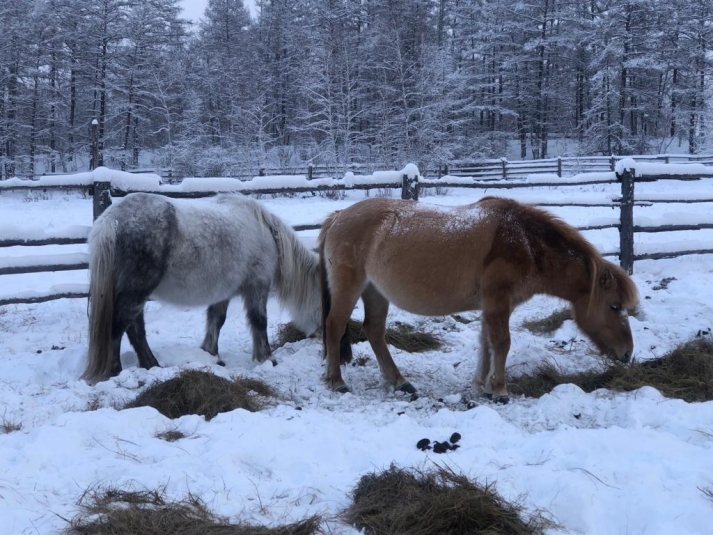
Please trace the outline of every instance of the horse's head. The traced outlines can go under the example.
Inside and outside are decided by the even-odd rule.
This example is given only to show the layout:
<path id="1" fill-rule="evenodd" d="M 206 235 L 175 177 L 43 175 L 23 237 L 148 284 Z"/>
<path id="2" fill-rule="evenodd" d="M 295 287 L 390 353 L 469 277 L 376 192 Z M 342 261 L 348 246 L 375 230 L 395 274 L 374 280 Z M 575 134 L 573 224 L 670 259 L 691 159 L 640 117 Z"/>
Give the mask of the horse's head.
<path id="1" fill-rule="evenodd" d="M 574 302 L 574 312 L 575 320 L 580 328 L 591 340 L 603 355 L 625 363 L 630 361 L 633 353 L 633 340 L 629 322 L 628 312 L 637 304 L 638 298 L 636 288 L 633 282 L 621 268 L 606 262 L 598 271 L 592 281 L 593 286 L 590 292 Z"/>

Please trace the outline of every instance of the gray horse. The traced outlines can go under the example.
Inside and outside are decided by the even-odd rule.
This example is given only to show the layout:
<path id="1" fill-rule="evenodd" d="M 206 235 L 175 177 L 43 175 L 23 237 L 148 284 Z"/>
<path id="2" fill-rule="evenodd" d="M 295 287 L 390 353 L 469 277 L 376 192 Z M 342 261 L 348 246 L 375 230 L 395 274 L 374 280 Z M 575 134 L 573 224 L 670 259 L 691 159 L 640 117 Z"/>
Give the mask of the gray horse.
<path id="1" fill-rule="evenodd" d="M 267 334 L 266 304 L 271 288 L 275 288 L 278 299 L 289 310 L 296 326 L 307 334 L 314 332 L 321 323 L 320 287 L 317 256 L 303 245 L 291 228 L 256 201 L 240 196 L 220 196 L 211 203 L 170 199 L 156 194 L 134 193 L 109 208 L 96 220 L 89 237 L 90 294 L 88 363 L 82 377 L 92 384 L 121 372 L 120 351 L 122 337 L 125 331 L 137 354 L 140 366 L 147 368 L 159 365 L 147 343 L 144 319 L 144 305 L 149 298 L 185 306 L 208 306 L 206 334 L 201 348 L 217 357 L 219 332 L 225 321 L 229 300 L 238 295 L 242 297 L 253 340 L 253 359 L 261 363 L 271 357 Z"/>

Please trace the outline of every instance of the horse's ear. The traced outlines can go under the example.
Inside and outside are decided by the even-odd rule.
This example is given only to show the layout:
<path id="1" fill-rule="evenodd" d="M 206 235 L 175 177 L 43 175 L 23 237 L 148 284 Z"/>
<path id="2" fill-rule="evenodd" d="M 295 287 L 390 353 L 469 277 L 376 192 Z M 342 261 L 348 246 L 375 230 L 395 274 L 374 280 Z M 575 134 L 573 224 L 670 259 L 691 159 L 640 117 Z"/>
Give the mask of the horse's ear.
<path id="1" fill-rule="evenodd" d="M 608 268 L 605 268 L 601 274 L 599 280 L 600 285 L 601 289 L 605 290 L 609 290 L 613 288 L 615 281 L 613 276 L 611 272 Z"/>

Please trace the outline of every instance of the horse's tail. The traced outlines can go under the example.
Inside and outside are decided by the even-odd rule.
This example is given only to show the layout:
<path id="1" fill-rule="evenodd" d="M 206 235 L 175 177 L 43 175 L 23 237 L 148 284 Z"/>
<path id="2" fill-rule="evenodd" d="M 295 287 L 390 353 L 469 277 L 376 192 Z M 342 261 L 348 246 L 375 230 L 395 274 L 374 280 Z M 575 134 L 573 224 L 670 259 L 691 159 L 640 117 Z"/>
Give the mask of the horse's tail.
<path id="1" fill-rule="evenodd" d="M 318 259 L 316 254 L 308 249 L 300 240 L 294 230 L 278 217 L 260 206 L 263 218 L 272 233 L 278 252 L 278 267 L 276 275 L 275 286 L 279 301 L 287 307 L 296 326 L 306 334 L 310 335 L 320 327 L 320 316 Z"/>
<path id="2" fill-rule="evenodd" d="M 337 218 L 339 211 L 335 211 L 327 217 L 323 223 L 319 234 L 318 241 L 319 264 L 322 310 L 322 318 L 323 356 L 326 358 L 327 351 L 326 346 L 326 320 L 329 314 L 331 307 L 331 293 L 327 271 L 327 265 L 325 255 L 325 245 L 327 233 Z M 351 362 L 352 358 L 351 337 L 348 327 L 340 340 L 340 360 L 343 364 Z"/>
<path id="3" fill-rule="evenodd" d="M 89 237 L 89 261 L 90 277 L 89 300 L 89 339 L 88 360 L 82 378 L 93 384 L 109 376 L 112 363 L 112 325 L 116 279 L 114 266 L 116 242 L 116 223 L 113 218 L 104 216 L 99 218 L 95 223 Z"/>

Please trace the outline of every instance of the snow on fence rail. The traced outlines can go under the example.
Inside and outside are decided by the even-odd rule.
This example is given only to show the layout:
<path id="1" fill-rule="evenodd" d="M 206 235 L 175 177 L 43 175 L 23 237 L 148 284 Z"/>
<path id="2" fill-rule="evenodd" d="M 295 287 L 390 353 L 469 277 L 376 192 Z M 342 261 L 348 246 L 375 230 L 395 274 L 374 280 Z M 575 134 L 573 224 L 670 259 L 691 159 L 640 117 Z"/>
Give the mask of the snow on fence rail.
<path id="1" fill-rule="evenodd" d="M 713 168 L 697 163 L 680 164 L 643 162 L 627 157 L 614 162 L 614 170 L 576 174 L 565 179 L 553 173 L 537 173 L 522 177 L 494 180 L 488 177 L 446 174 L 439 178 L 423 178 L 415 165 L 410 164 L 399 171 L 383 171 L 361 176 L 348 172 L 341 178 L 310 178 L 305 175 L 259 176 L 247 181 L 224 177 L 208 178 L 188 178 L 178 185 L 162 185 L 160 176 L 154 173 L 135 174 L 103 168 L 79 174 L 46 176 L 34 181 L 12 179 L 0 182 L 0 190 L 83 190 L 94 198 L 94 219 L 110 205 L 112 197 L 121 197 L 133 192 L 153 192 L 176 198 L 201 198 L 228 192 L 259 194 L 337 191 L 354 189 L 391 188 L 401 189 L 402 199 L 418 200 L 421 189 L 441 187 L 495 189 L 579 186 L 583 185 L 621 183 L 621 197 L 603 194 L 590 194 L 586 198 L 552 201 L 546 196 L 528 198 L 529 202 L 542 206 L 620 207 L 619 217 L 592 222 L 578 230 L 619 229 L 620 241 L 619 251 L 605 252 L 605 256 L 619 256 L 622 267 L 632 272 L 634 260 L 665 258 L 693 254 L 713 253 L 713 245 L 697 241 L 637 246 L 638 254 L 634 252 L 633 237 L 636 232 L 656 232 L 686 230 L 713 229 L 713 217 L 707 222 L 695 217 L 656 222 L 646 218 L 638 218 L 634 224 L 633 209 L 635 205 L 649 206 L 654 203 L 703 202 L 713 203 L 713 193 L 649 194 L 634 198 L 634 183 L 661 180 L 697 180 L 713 176 Z M 0 247 L 73 244 L 86 243 L 90 227 L 75 226 L 48 233 L 43 229 L 0 228 Z M 41 255 L 0 259 L 0 275 L 54 271 L 88 269 L 87 256 L 84 252 L 60 255 Z M 0 298 L 0 305 L 47 301 L 67 297 L 87 297 L 87 285 L 65 285 L 55 286 L 46 292 L 26 292 L 7 298 Z M 294 225 L 297 231 L 319 228 L 319 223 Z"/>

